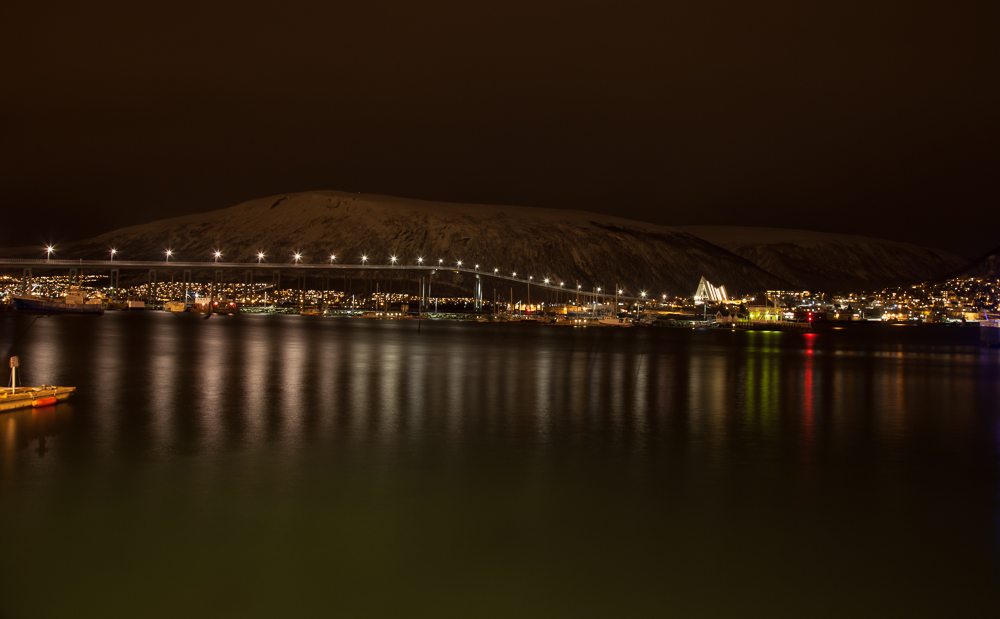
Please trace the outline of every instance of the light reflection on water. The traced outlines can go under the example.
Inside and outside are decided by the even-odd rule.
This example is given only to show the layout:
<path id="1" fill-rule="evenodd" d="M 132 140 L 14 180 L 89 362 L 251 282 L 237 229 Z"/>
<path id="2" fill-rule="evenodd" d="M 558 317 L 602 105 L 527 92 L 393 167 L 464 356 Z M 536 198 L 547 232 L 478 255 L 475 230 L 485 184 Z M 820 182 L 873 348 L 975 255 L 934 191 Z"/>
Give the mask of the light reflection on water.
<path id="1" fill-rule="evenodd" d="M 147 578 L 190 588 L 210 607 L 261 616 L 289 610 L 265 591 L 298 595 L 308 609 L 330 601 L 300 584 L 319 574 L 336 574 L 337 609 L 436 615 L 629 615 L 664 609 L 687 615 L 731 614 L 754 604 L 822 617 L 906 609 L 899 597 L 923 600 L 909 610 L 955 610 L 985 599 L 996 579 L 1000 533 L 1000 352 L 942 342 L 909 341 L 892 332 L 858 343 L 843 335 L 634 329 L 616 330 L 440 323 L 389 322 L 273 316 L 213 317 L 110 313 L 106 316 L 39 319 L 23 339 L 24 382 L 74 384 L 80 391 L 65 405 L 0 414 L 0 516 L 26 535 L 9 543 L 0 581 L 9 583 L 0 611 L 16 617 L 41 596 L 27 575 L 45 568 L 66 574 L 73 598 L 104 604 L 111 594 L 123 613 L 141 601 Z M 216 592 L 170 567 L 179 563 L 241 592 L 244 601 L 221 606 Z M 80 574 L 50 558 L 90 553 L 96 538 L 108 557 Z M 4 316 L 3 344 L 27 324 L 23 316 Z M 376 583 L 387 573 L 403 598 L 379 595 Z M 928 597 L 931 586 L 963 591 L 963 600 Z M 181 607 L 169 603 L 141 614 L 175 614 Z M 896 590 L 894 607 L 879 592 L 876 581 Z M 103 578 L 122 583 L 113 593 L 96 585 Z M 65 610 L 60 599 L 50 599 L 48 615 Z M 489 595 L 499 586 L 516 595 Z"/>

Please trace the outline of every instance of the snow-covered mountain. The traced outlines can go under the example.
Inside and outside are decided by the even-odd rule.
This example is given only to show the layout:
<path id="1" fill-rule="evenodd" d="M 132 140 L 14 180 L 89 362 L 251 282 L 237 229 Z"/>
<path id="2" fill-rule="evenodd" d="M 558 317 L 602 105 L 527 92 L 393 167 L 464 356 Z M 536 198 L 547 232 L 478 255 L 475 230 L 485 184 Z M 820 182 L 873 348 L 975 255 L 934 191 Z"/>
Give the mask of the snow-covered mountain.
<path id="1" fill-rule="evenodd" d="M 129 227 L 59 248 L 61 258 L 105 259 L 109 246 L 117 247 L 119 259 L 161 260 L 165 249 L 170 248 L 178 260 L 211 261 L 211 252 L 220 248 L 225 262 L 256 262 L 256 252 L 265 251 L 268 262 L 291 262 L 292 253 L 301 253 L 306 262 L 323 263 L 334 253 L 339 263 L 358 264 L 365 254 L 371 263 L 388 264 L 391 255 L 411 265 L 419 256 L 430 262 L 479 264 L 481 269 L 564 281 L 569 288 L 578 282 L 586 289 L 619 285 L 631 293 L 693 295 L 701 276 L 736 293 L 788 287 L 818 289 L 829 285 L 924 281 L 934 272 L 954 269 L 958 258 L 944 252 L 872 239 L 791 231 L 769 231 L 781 240 L 759 241 L 760 229 L 673 228 L 588 212 L 509 206 L 456 204 L 334 191 L 311 191 L 252 200 L 229 208 Z M 35 257 L 37 248 L 29 251 L 10 250 L 1 253 Z M 744 230 L 757 242 L 746 241 L 739 231 Z"/>
<path id="2" fill-rule="evenodd" d="M 980 258 L 965 267 L 960 275 L 965 277 L 996 278 L 1000 278 L 1000 247 L 997 247 Z"/>
<path id="3" fill-rule="evenodd" d="M 859 236 L 759 227 L 686 226 L 678 228 L 734 253 L 800 289 L 832 291 L 846 291 L 918 283 L 938 278 L 964 265 L 967 261 L 956 254 L 909 244 Z"/>

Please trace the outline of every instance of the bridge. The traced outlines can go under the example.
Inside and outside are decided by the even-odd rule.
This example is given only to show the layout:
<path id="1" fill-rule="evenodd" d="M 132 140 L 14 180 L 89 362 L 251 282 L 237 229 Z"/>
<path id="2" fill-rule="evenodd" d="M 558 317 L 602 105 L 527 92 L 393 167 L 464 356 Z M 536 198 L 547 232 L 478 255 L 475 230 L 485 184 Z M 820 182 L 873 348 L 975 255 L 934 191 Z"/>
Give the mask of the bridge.
<path id="1" fill-rule="evenodd" d="M 579 286 L 566 286 L 565 282 L 550 278 L 518 277 L 516 271 L 508 275 L 496 269 L 491 271 L 463 265 L 460 261 L 454 265 L 436 264 L 350 264 L 333 262 L 325 263 L 306 263 L 302 262 L 282 263 L 254 262 L 245 263 L 221 262 L 97 260 L 47 259 L 22 259 L 0 258 L 0 269 L 20 269 L 23 273 L 22 287 L 26 295 L 30 289 L 31 281 L 36 272 L 67 271 L 71 279 L 78 278 L 84 270 L 108 274 L 110 286 L 117 289 L 120 270 L 149 270 L 149 284 L 158 284 L 157 276 L 161 272 L 181 275 L 183 284 L 193 283 L 193 272 L 214 272 L 214 284 L 223 283 L 223 272 L 240 271 L 244 273 L 244 284 L 252 285 L 254 272 L 269 272 L 272 276 L 272 283 L 277 284 L 283 272 L 291 272 L 298 277 L 332 277 L 339 272 L 407 272 L 431 275 L 441 272 L 459 273 L 474 276 L 477 281 L 475 295 L 478 303 L 482 302 L 482 279 L 487 278 L 527 286 L 529 298 L 531 287 L 557 293 L 576 294 L 604 303 L 614 299 L 630 302 L 645 302 L 651 300 L 644 291 L 638 296 L 618 294 L 595 285 L 588 291 Z"/>

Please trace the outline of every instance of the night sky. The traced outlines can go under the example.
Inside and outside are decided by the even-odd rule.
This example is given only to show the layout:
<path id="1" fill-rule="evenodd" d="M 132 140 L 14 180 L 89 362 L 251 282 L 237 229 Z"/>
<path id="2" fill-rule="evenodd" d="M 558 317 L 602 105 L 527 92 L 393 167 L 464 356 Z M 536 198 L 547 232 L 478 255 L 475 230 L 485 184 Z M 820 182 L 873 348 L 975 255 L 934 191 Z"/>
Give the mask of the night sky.
<path id="1" fill-rule="evenodd" d="M 4 8 L 2 126 L 0 145 L 0 246 L 72 241 L 136 222 L 221 208 L 270 194 L 317 189 L 340 189 L 435 200 L 576 208 L 665 224 L 761 225 L 861 234 L 940 247 L 972 257 L 1000 244 L 1000 2 L 859 3 L 771 2 L 762 3 L 466 2 L 234 3 L 220 8 L 202 2 L 10 3 Z"/>

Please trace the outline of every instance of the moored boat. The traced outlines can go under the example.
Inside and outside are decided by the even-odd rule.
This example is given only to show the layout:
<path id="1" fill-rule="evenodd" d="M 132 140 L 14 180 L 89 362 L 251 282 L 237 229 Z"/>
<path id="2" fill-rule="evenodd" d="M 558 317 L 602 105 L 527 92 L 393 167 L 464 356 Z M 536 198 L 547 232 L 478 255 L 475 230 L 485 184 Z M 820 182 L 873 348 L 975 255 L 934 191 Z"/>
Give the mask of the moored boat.
<path id="1" fill-rule="evenodd" d="M 0 389 L 0 412 L 15 409 L 29 407 L 40 407 L 54 404 L 69 397 L 75 391 L 76 387 L 59 386 L 43 384 L 37 387 L 16 387 L 16 370 L 19 365 L 19 360 L 16 356 L 10 358 L 11 376 L 11 387 Z"/>
<path id="2" fill-rule="evenodd" d="M 15 295 L 11 297 L 15 310 L 26 312 L 46 314 L 85 314 L 100 315 L 104 313 L 104 302 L 100 299 L 87 299 L 85 293 L 78 286 L 71 286 L 66 296 L 59 298 L 47 298 L 30 295 L 26 296 Z"/>

